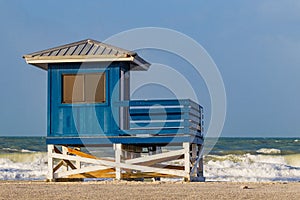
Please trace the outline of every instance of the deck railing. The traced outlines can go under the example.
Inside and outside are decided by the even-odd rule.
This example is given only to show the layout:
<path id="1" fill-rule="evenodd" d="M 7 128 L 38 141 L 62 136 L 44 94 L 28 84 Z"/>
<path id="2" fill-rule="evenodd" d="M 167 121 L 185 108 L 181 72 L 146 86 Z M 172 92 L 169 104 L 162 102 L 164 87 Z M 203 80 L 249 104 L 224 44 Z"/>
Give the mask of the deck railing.
<path id="1" fill-rule="evenodd" d="M 125 123 L 123 130 L 120 130 L 120 134 L 126 135 L 137 136 L 154 136 L 187 135 L 203 138 L 203 107 L 188 99 L 182 100 L 139 100 L 123 101 L 118 103 L 123 110 L 123 112 L 129 116 L 129 119 L 122 122 Z"/>

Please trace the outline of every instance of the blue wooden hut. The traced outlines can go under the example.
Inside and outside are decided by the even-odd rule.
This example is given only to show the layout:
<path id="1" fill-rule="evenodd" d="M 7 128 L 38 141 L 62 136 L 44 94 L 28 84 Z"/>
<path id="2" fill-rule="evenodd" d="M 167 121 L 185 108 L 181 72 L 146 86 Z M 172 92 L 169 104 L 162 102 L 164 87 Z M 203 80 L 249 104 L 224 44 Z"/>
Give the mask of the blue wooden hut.
<path id="1" fill-rule="evenodd" d="M 121 178 L 152 177 L 183 177 L 187 180 L 203 180 L 203 161 L 201 152 L 203 141 L 203 111 L 201 106 L 189 99 L 151 100 L 130 100 L 130 71 L 147 71 L 150 64 L 134 52 L 89 39 L 25 55 L 26 62 L 47 71 L 48 75 L 48 129 L 47 133 L 49 180 L 64 178 L 109 177 Z M 85 146 L 114 146 L 115 158 L 110 160 L 96 157 L 79 149 Z M 165 145 L 172 145 L 183 146 L 180 150 L 164 152 L 156 151 Z M 140 155 L 145 149 L 150 152 L 148 156 L 138 157 L 127 156 L 134 154 Z M 177 159 L 183 159 L 183 166 L 175 166 L 170 163 Z M 95 164 L 91 167 L 82 167 L 82 163 Z M 162 163 L 170 162 L 166 165 Z"/>

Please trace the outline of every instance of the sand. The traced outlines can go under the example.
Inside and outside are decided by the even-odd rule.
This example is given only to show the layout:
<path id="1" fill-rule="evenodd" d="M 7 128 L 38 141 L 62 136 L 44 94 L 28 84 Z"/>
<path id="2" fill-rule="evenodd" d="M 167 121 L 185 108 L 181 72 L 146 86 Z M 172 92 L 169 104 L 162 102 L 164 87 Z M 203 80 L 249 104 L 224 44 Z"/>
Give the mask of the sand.
<path id="1" fill-rule="evenodd" d="M 57 182 L 53 183 L 45 182 L 26 181 L 22 182 L 10 181 L 0 181 L 0 199 L 3 200 L 11 199 L 15 200 L 38 199 L 52 199 L 50 200 L 63 199 L 65 200 L 70 199 L 74 200 L 95 199 L 173 199 L 231 199 L 290 199 L 300 199 L 300 183 L 246 183 L 216 182 L 194 183 L 178 182 L 174 183 L 170 182 L 129 182 L 123 181 L 101 182 Z"/>

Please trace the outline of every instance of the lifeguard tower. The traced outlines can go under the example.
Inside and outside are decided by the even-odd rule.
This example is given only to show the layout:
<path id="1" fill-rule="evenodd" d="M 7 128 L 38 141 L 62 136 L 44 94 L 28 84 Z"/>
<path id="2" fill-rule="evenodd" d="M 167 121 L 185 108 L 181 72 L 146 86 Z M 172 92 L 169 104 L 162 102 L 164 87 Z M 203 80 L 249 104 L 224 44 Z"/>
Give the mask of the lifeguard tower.
<path id="1" fill-rule="evenodd" d="M 23 56 L 27 63 L 46 70 L 48 74 L 48 128 L 47 132 L 48 160 L 48 180 L 53 181 L 61 179 L 82 178 L 114 178 L 119 179 L 142 178 L 180 177 L 188 181 L 204 181 L 202 149 L 203 139 L 203 111 L 201 106 L 189 99 L 151 100 L 130 100 L 130 71 L 147 71 L 150 65 L 136 53 L 93 40 L 88 39 L 29 54 Z M 96 148 L 109 147 L 114 151 L 114 158 L 110 159 L 94 155 L 82 149 L 88 147 Z M 168 151 L 161 151 L 167 145 L 178 147 Z"/>

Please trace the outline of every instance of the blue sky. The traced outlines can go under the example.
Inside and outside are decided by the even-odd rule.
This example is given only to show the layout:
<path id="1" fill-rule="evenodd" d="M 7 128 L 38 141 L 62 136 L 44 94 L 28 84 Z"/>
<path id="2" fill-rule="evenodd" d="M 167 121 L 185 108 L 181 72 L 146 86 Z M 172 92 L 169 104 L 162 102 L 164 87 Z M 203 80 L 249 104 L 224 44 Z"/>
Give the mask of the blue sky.
<path id="1" fill-rule="evenodd" d="M 0 22 L 1 26 L 0 37 L 1 46 L 0 51 L 1 58 L 0 89 L 1 93 L 0 104 L 0 136 L 28 135 L 46 135 L 46 72 L 26 64 L 22 58 L 24 54 L 54 46 L 88 38 L 103 40 L 114 34 L 133 28 L 153 26 L 174 29 L 191 37 L 201 44 L 209 53 L 217 65 L 223 78 L 227 94 L 227 116 L 222 136 L 263 137 L 300 137 L 299 121 L 300 117 L 300 77 L 300 2 L 296 0 L 279 1 L 275 0 L 257 0 L 245 1 L 241 0 L 215 1 L 157 1 L 114 1 L 110 2 L 90 1 L 32 1 L 0 0 Z M 204 106 L 209 105 L 204 98 Z"/>

